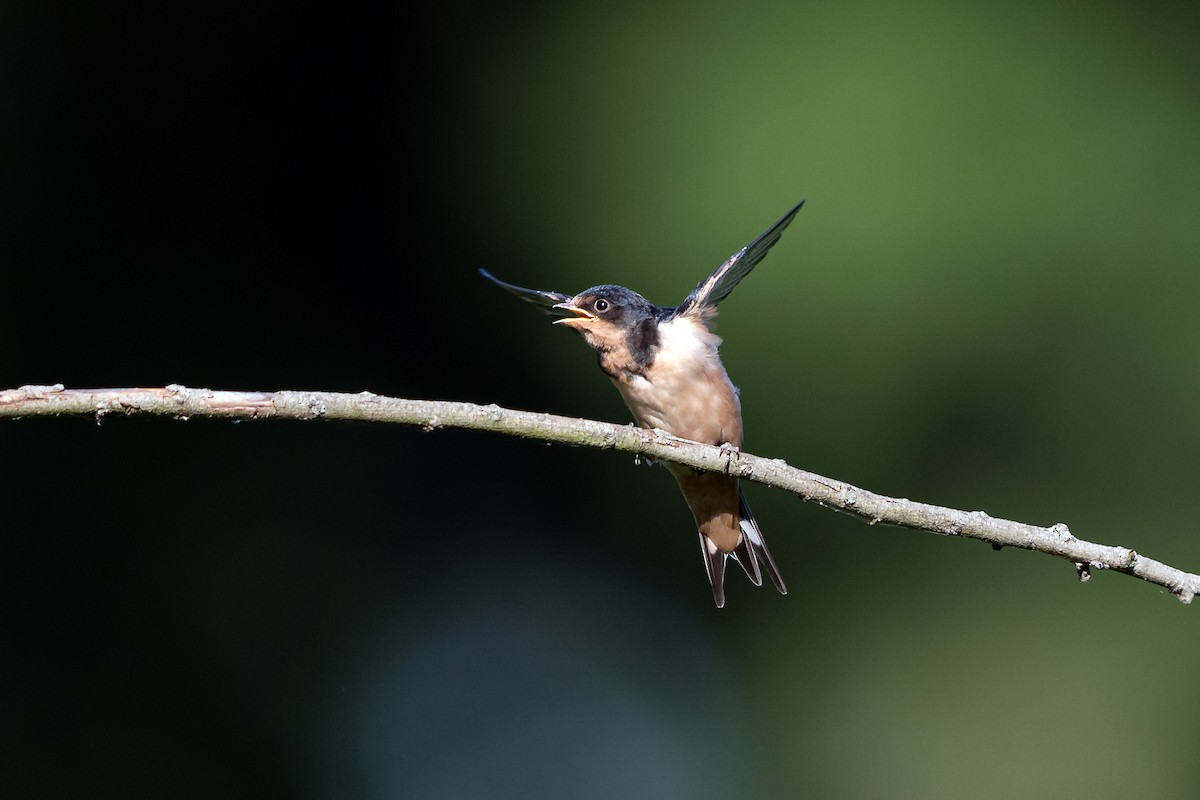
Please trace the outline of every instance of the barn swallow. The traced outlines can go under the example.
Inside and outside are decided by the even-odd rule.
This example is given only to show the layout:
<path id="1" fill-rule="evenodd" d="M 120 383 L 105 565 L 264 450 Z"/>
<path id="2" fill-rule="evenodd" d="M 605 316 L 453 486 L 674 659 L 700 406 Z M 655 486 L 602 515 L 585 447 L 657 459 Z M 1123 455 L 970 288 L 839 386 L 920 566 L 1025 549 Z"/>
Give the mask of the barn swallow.
<path id="1" fill-rule="evenodd" d="M 527 289 L 503 282 L 481 269 L 482 276 L 558 318 L 554 323 L 575 329 L 597 353 L 599 366 L 617 388 L 639 427 L 662 430 L 678 437 L 735 450 L 743 443 L 743 428 L 739 396 L 718 355 L 719 338 L 712 330 L 717 307 L 766 255 L 804 204 L 800 202 L 765 232 L 723 263 L 676 307 L 657 307 L 638 293 L 618 285 L 597 285 L 571 297 L 560 293 Z M 788 592 L 735 477 L 664 462 L 679 486 L 698 527 L 701 549 L 716 605 L 723 608 L 726 560 L 732 555 L 755 585 L 760 586 L 765 571 L 781 595 Z"/>

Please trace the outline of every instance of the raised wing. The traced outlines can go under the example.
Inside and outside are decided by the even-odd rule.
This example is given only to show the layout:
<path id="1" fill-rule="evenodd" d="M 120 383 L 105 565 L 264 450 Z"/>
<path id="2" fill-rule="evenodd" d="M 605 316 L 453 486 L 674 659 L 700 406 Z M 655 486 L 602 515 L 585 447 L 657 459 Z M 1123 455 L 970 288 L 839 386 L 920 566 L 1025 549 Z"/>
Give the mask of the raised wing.
<path id="1" fill-rule="evenodd" d="M 770 228 L 727 260 L 707 278 L 698 284 L 678 308 L 676 314 L 696 313 L 716 306 L 726 298 L 738 284 L 766 255 L 769 250 L 781 237 L 783 232 L 804 204 L 802 200 Z"/>
<path id="2" fill-rule="evenodd" d="M 507 283 L 498 279 L 485 270 L 479 269 L 480 274 L 497 285 L 524 300 L 537 306 L 546 313 L 553 316 L 562 317 L 575 316 L 574 312 L 553 308 L 555 304 L 564 303 L 571 300 L 570 296 L 555 292 L 534 290 L 521 287 Z"/>

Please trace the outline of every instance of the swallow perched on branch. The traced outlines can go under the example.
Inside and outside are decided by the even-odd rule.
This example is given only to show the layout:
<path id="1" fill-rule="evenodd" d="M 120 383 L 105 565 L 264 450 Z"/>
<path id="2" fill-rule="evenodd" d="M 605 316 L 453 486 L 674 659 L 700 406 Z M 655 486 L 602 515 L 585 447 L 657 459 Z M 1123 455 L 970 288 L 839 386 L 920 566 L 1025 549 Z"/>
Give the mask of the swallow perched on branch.
<path id="1" fill-rule="evenodd" d="M 719 337 L 711 330 L 717 307 L 766 255 L 804 204 L 800 202 L 764 233 L 728 259 L 694 288 L 678 307 L 657 307 L 631 289 L 615 285 L 597 285 L 571 297 L 561 293 L 527 289 L 503 282 L 481 269 L 481 275 L 559 319 L 553 323 L 575 329 L 597 353 L 599 366 L 617 388 L 639 427 L 660 429 L 678 437 L 735 450 L 743 443 L 743 427 L 738 390 L 733 386 L 718 355 Z M 761 585 L 764 571 L 782 595 L 787 590 L 735 477 L 665 462 L 677 482 L 697 524 L 704 561 L 717 607 L 723 607 L 726 558 L 734 557 L 755 585 Z"/>

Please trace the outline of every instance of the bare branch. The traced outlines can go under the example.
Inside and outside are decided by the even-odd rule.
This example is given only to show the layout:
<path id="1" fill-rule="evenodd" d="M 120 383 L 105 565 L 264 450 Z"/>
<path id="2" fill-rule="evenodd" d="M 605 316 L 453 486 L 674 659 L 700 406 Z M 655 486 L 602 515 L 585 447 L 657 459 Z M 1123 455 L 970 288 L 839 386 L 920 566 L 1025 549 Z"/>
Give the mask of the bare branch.
<path id="1" fill-rule="evenodd" d="M 241 419 L 330 419 L 417 425 L 428 431 L 446 427 L 487 431 L 557 443 L 634 453 L 653 459 L 676 462 L 702 470 L 719 471 L 793 493 L 802 499 L 855 515 L 873 524 L 884 523 L 988 542 L 997 548 L 1007 546 L 1050 554 L 1074 563 L 1080 581 L 1088 580 L 1091 570 L 1112 569 L 1166 588 L 1186 604 L 1200 591 L 1200 575 L 1188 573 L 1122 547 L 1097 544 L 1074 537 L 1064 523 L 1043 527 L 992 517 L 980 511 L 970 512 L 884 496 L 769 459 L 745 453 L 726 453 L 719 448 L 676 438 L 664 432 L 602 422 L 458 402 L 399 399 L 364 392 L 357 394 L 297 391 L 263 392 L 216 391 L 171 385 L 164 388 L 71 390 L 55 384 L 0 391 L 0 418 L 70 415 L 94 416 L 98 422 L 107 415 L 161 415 L 183 420 L 193 417 Z"/>

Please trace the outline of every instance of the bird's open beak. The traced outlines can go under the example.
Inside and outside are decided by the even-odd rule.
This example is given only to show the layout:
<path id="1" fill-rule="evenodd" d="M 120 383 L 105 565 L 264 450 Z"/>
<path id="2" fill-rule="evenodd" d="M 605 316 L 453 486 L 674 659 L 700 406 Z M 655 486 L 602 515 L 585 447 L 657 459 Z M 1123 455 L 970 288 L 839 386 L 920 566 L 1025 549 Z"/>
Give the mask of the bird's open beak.
<path id="1" fill-rule="evenodd" d="M 572 327 L 589 322 L 598 318 L 594 314 L 569 302 L 554 304 L 553 309 L 560 309 L 575 315 L 555 320 L 553 324 L 563 324 Z"/>

